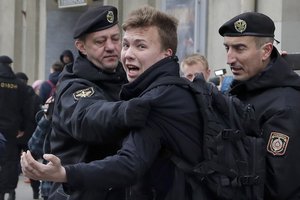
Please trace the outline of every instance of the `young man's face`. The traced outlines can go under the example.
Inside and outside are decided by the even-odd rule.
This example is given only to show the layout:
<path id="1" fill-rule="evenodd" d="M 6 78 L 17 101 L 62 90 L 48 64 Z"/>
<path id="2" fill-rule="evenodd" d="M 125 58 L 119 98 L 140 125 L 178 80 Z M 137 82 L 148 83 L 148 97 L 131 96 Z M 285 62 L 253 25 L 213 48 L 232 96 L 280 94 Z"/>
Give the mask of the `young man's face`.
<path id="1" fill-rule="evenodd" d="M 128 81 L 131 82 L 135 80 L 139 76 L 146 70 L 154 64 L 160 60 L 164 58 L 172 55 L 172 51 L 170 49 L 166 50 L 162 50 L 160 39 L 157 28 L 158 27 L 152 26 L 151 27 L 133 28 L 127 29 L 124 35 L 122 44 L 121 59 L 122 63 L 127 75 Z"/>
<path id="2" fill-rule="evenodd" d="M 205 79 L 205 80 L 209 80 L 208 79 L 210 75 L 210 70 L 206 68 L 204 64 L 200 62 L 196 62 L 198 63 L 190 64 L 186 64 L 182 66 L 181 70 L 183 74 L 183 76 L 191 81 L 194 79 L 196 74 L 198 74 L 202 73 Z"/>
<path id="3" fill-rule="evenodd" d="M 265 45 L 261 47 L 257 47 L 254 36 L 231 37 L 225 36 L 224 39 L 224 45 L 227 52 L 227 64 L 229 64 L 234 77 L 234 79 L 238 80 L 243 81 L 247 80 L 253 77 L 259 73 L 265 68 L 266 64 L 265 62 L 267 53 L 264 47 Z"/>
<path id="4" fill-rule="evenodd" d="M 114 26 L 107 29 L 96 32 L 91 33 L 86 35 L 85 41 L 76 40 L 76 46 L 80 51 L 82 53 L 87 56 L 87 59 L 91 61 L 97 67 L 107 71 L 114 71 L 117 67 L 120 56 L 121 46 L 121 42 L 120 31 L 118 25 L 114 25 Z"/>

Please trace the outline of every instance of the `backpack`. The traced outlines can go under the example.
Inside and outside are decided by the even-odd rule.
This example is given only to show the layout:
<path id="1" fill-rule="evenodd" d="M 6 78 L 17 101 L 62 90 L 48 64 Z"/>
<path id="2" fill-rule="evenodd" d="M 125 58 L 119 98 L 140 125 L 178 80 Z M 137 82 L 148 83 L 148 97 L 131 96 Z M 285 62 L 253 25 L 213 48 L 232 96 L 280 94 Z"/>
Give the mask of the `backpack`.
<path id="1" fill-rule="evenodd" d="M 245 104 L 235 97 L 222 94 L 214 85 L 205 81 L 203 76 L 196 76 L 193 82 L 177 77 L 165 77 L 154 83 L 149 87 L 150 89 L 161 85 L 178 85 L 187 89 L 193 94 L 198 105 L 199 111 L 204 124 L 203 133 L 203 146 L 204 160 L 195 166 L 174 155 L 171 151 L 167 149 L 170 158 L 177 167 L 185 172 L 187 178 L 187 182 L 191 185 L 193 192 L 193 200 L 214 199 L 258 200 L 263 199 L 264 180 L 265 170 L 265 144 L 258 127 L 254 112 L 254 108 L 249 104 Z"/>

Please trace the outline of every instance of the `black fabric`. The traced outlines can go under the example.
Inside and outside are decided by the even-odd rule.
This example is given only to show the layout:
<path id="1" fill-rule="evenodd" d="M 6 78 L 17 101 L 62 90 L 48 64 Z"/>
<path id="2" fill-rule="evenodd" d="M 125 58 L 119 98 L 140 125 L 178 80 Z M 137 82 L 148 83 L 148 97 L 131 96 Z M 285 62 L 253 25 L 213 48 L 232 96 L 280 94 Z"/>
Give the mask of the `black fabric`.
<path id="1" fill-rule="evenodd" d="M 219 29 L 219 34 L 222 36 L 248 36 L 267 37 L 274 37 L 275 26 L 273 20 L 271 19 L 267 16 L 261 13 L 253 12 L 246 12 L 241 14 L 234 17 L 228 21 L 223 24 Z"/>
<path id="2" fill-rule="evenodd" d="M 224 95 L 215 87 L 205 81 L 203 77 L 197 76 L 192 83 L 187 80 L 171 77 L 165 78 L 152 84 L 148 89 L 154 88 L 160 85 L 176 84 L 190 90 L 194 95 L 199 107 L 199 113 L 204 120 L 204 144 L 203 148 L 205 160 L 195 165 L 191 165 L 183 159 L 177 156 L 167 149 L 166 150 L 170 158 L 176 165 L 180 169 L 190 176 L 187 179 L 193 187 L 193 200 L 206 198 L 213 199 L 234 199 L 238 200 L 263 199 L 263 193 L 265 173 L 265 143 L 261 136 L 255 116 L 253 106 L 244 104 L 240 100 L 234 97 Z M 202 184 L 205 184 L 211 192 L 210 196 L 205 196 Z"/>
<path id="3" fill-rule="evenodd" d="M 11 64 L 13 62 L 11 58 L 9 56 L 3 55 L 4 56 L 0 56 L 0 63 L 7 64 Z"/>
<path id="4" fill-rule="evenodd" d="M 266 161 L 266 168 L 265 199 L 280 200 L 285 199 L 294 200 L 299 199 L 300 193 L 300 182 L 298 181 L 300 178 L 300 163 L 299 154 L 300 136 L 299 138 L 300 128 L 299 120 L 300 118 L 300 77 L 291 69 L 283 58 L 279 54 L 275 47 L 272 52 L 272 59 L 264 71 L 247 81 L 234 81 L 230 93 L 236 96 L 244 102 L 254 105 L 255 109 L 255 113 L 260 125 L 265 142 L 268 143 L 272 132 L 281 133 L 290 138 L 284 155 L 277 155 L 268 151 Z"/>
<path id="5" fill-rule="evenodd" d="M 74 29 L 74 33 L 73 35 L 74 39 L 78 38 L 85 34 L 102 30 L 109 28 L 117 24 L 118 22 L 118 15 L 117 8 L 116 8 L 112 6 L 99 6 L 97 7 L 91 8 L 89 9 L 81 15 L 76 24 Z"/>

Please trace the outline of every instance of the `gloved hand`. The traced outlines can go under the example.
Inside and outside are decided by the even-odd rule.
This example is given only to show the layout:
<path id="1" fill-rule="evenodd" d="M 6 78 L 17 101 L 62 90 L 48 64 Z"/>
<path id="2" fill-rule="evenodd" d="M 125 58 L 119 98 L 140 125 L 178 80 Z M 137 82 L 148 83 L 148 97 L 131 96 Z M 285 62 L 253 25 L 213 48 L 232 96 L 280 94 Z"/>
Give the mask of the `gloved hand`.
<path id="1" fill-rule="evenodd" d="M 147 100 L 140 98 L 135 98 L 126 102 L 127 104 L 125 108 L 125 125 L 131 128 L 140 128 L 144 126 L 146 122 L 151 108 L 149 100 Z"/>

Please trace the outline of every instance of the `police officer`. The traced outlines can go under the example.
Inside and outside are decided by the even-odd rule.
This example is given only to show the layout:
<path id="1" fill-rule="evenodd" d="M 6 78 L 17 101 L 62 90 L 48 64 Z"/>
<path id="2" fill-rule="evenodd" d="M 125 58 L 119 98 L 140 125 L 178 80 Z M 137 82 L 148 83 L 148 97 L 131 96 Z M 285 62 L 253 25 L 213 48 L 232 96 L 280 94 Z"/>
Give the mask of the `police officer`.
<path id="1" fill-rule="evenodd" d="M 18 149 L 17 142 L 17 138 L 23 136 L 24 131 L 27 127 L 29 123 L 27 113 L 30 113 L 30 106 L 28 106 L 30 95 L 28 92 L 26 84 L 17 78 L 16 77 L 11 67 L 12 62 L 13 62 L 11 58 L 7 56 L 0 56 L 0 106 L 1 110 L 0 115 L 0 132 L 3 134 L 7 141 L 6 144 L 6 150 L 2 156 L 0 163 L 1 167 L 0 174 L 0 200 L 3 200 L 5 193 L 9 193 L 9 200 L 15 200 L 15 188 L 17 187 L 19 172 L 19 163 L 20 155 Z"/>
<path id="2" fill-rule="evenodd" d="M 122 140 L 126 133 L 123 127 L 129 125 L 124 122 L 132 122 L 134 126 L 138 126 L 139 122 L 143 117 L 138 114 L 138 109 L 117 109 L 110 113 L 98 112 L 102 108 L 111 107 L 109 103 L 104 106 L 103 101 L 115 101 L 119 100 L 119 92 L 123 84 L 127 82 L 126 75 L 119 61 L 121 46 L 121 37 L 118 22 L 117 9 L 112 6 L 102 6 L 89 9 L 81 15 L 76 24 L 74 30 L 75 45 L 78 50 L 79 54 L 73 65 L 66 65 L 61 75 L 56 94 L 53 116 L 52 115 L 53 124 L 50 139 L 51 152 L 59 157 L 63 165 L 67 165 L 82 162 L 88 162 L 108 156 L 115 153 L 119 148 Z M 54 183 L 49 195 L 49 200 L 59 199 L 80 200 L 86 199 L 91 200 L 105 199 L 112 200 L 121 200 L 125 198 L 125 190 L 121 188 L 113 188 L 105 190 L 94 190 L 90 191 L 82 190 L 70 190 L 67 186 L 63 187 L 61 183 Z M 132 119 L 127 118 L 123 120 L 118 120 L 118 110 L 120 114 L 133 110 L 131 114 Z"/>
<path id="3" fill-rule="evenodd" d="M 277 50 L 273 45 L 275 28 L 274 23 L 269 17 L 263 14 L 254 12 L 247 12 L 234 17 L 222 25 L 219 30 L 220 35 L 224 37 L 224 45 L 227 52 L 227 62 L 230 66 L 234 79 L 230 93 L 237 96 L 242 100 L 255 106 L 256 113 L 266 144 L 267 157 L 266 158 L 266 178 L 264 199 L 280 200 L 287 199 L 291 200 L 300 198 L 300 155 L 299 151 L 300 141 L 299 132 L 300 134 L 300 103 L 300 78 L 291 68 L 280 55 Z"/>

